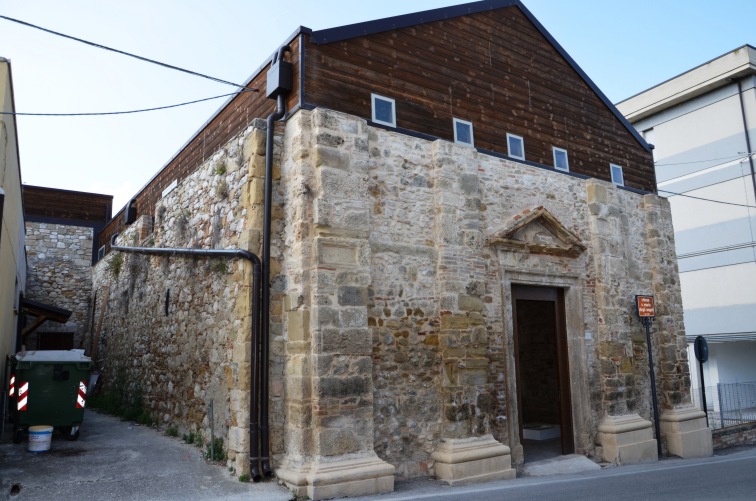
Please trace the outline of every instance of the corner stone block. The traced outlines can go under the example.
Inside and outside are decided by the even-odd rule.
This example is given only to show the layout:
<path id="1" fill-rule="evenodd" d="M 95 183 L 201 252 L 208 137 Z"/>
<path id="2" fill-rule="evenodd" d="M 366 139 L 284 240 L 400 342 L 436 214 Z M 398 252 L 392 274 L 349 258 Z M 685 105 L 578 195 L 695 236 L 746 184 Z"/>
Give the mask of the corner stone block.
<path id="1" fill-rule="evenodd" d="M 463 311 L 482 312 L 484 308 L 483 300 L 478 297 L 465 295 L 459 295 L 458 302 L 458 308 Z"/>
<path id="2" fill-rule="evenodd" d="M 303 341 L 309 337 L 309 310 L 297 310 L 295 311 L 290 311 L 286 313 L 287 319 L 287 332 L 289 341 Z"/>
<path id="3" fill-rule="evenodd" d="M 322 145 L 317 145 L 315 148 L 315 166 L 318 167 L 325 166 L 343 170 L 347 170 L 350 168 L 351 160 L 348 152 Z"/>
<path id="4" fill-rule="evenodd" d="M 512 479 L 516 477 L 516 472 L 511 466 L 511 453 L 510 448 L 498 442 L 490 435 L 461 439 L 444 439 L 432 454 L 436 476 L 441 480 L 451 485 L 458 485 L 496 480 Z"/>
<path id="5" fill-rule="evenodd" d="M 249 430 L 244 428 L 236 427 L 230 427 L 228 433 L 228 449 L 238 452 L 249 452 Z"/>
<path id="6" fill-rule="evenodd" d="M 265 155 L 266 143 L 266 131 L 264 130 L 257 129 L 251 132 L 244 141 L 243 150 L 243 157 L 244 161 L 248 161 L 255 155 Z"/>
<path id="7" fill-rule="evenodd" d="M 235 299 L 234 308 L 234 313 L 236 318 L 243 318 L 251 314 L 251 287 L 247 286 L 242 286 L 239 290 Z"/>
<path id="8" fill-rule="evenodd" d="M 608 198 L 607 195 L 607 190 L 606 186 L 598 183 L 594 181 L 589 181 L 586 186 L 587 194 L 587 199 L 588 203 L 607 203 Z"/>
<path id="9" fill-rule="evenodd" d="M 712 431 L 707 427 L 705 413 L 692 406 L 687 406 L 664 411 L 660 417 L 660 433 L 665 437 L 669 453 L 682 458 L 709 457 L 713 455 Z"/>
<path id="10" fill-rule="evenodd" d="M 264 180 L 261 178 L 253 178 L 248 182 L 249 206 L 260 205 L 264 203 Z"/>
<path id="11" fill-rule="evenodd" d="M 658 461 L 657 442 L 653 437 L 652 423 L 635 414 L 616 416 L 605 416 L 598 425 L 597 441 L 603 448 L 605 461 L 621 465 Z"/>

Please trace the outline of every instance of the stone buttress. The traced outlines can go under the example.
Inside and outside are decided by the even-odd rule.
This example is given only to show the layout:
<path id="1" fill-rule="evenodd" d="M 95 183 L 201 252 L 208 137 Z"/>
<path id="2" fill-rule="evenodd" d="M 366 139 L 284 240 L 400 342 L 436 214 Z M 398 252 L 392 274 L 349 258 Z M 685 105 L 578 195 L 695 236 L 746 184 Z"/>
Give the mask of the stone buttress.
<path id="1" fill-rule="evenodd" d="M 367 126 L 364 120 L 323 110 L 297 113 L 287 124 L 282 159 L 282 185 L 287 197 L 285 239 L 288 250 L 285 267 L 288 284 L 286 311 L 286 404 L 288 418 L 284 434 L 285 455 L 275 473 L 295 493 L 315 499 L 393 491 L 394 467 L 378 458 L 374 451 L 373 420 L 372 342 L 367 319 L 368 287 L 370 283 L 370 266 Z"/>

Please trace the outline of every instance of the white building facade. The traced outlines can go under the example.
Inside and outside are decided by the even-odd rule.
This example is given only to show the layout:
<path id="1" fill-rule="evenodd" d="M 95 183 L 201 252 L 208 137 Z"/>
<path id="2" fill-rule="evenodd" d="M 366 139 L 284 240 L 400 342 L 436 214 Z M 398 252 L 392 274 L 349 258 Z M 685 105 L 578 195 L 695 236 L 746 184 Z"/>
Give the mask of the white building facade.
<path id="1" fill-rule="evenodd" d="M 619 103 L 617 107 L 655 149 L 654 156 L 659 194 L 668 197 L 671 204 L 682 293 L 687 338 L 690 343 L 700 334 L 708 340 L 710 360 L 705 366 L 705 386 L 715 386 L 719 383 L 738 383 L 756 381 L 756 182 L 754 151 L 756 147 L 756 48 L 746 45 Z M 700 385 L 691 343 L 690 355 L 693 387 Z"/>

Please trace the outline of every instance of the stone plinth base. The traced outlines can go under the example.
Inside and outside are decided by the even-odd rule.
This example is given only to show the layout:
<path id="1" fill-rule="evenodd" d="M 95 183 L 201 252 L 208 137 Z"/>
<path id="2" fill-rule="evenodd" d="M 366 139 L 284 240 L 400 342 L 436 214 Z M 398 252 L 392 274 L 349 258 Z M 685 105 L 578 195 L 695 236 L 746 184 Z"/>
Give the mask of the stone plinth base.
<path id="1" fill-rule="evenodd" d="M 620 416 L 606 416 L 599 422 L 597 441 L 603 448 L 604 459 L 615 464 L 629 464 L 654 461 L 658 460 L 657 442 L 653 436 L 652 423 L 642 418 L 637 414 Z"/>
<path id="2" fill-rule="evenodd" d="M 432 455 L 436 476 L 441 480 L 451 485 L 457 485 L 468 483 L 515 478 L 516 472 L 511 466 L 511 456 L 509 448 L 495 440 L 491 435 L 478 438 L 458 439 L 444 439 Z"/>
<path id="3" fill-rule="evenodd" d="M 276 475 L 298 497 L 306 496 L 314 501 L 339 497 L 360 496 L 393 492 L 394 484 L 394 467 L 375 456 L 368 457 L 348 458 L 341 457 L 334 459 L 322 458 L 297 465 L 284 465 L 276 470 Z"/>
<path id="4" fill-rule="evenodd" d="M 712 434 L 706 423 L 705 413 L 692 406 L 664 411 L 660 417 L 660 433 L 665 437 L 669 453 L 682 458 L 708 457 L 713 455 Z"/>

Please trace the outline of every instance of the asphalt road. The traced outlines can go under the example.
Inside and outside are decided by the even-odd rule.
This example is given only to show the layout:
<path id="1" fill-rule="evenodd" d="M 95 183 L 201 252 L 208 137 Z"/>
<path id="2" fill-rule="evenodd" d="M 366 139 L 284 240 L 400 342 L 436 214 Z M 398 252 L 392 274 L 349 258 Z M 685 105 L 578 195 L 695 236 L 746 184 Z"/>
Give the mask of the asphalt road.
<path id="1" fill-rule="evenodd" d="M 242 483 L 223 465 L 208 464 L 201 456 L 200 450 L 176 438 L 169 438 L 156 430 L 87 411 L 78 441 L 69 442 L 59 435 L 54 436 L 50 452 L 37 454 L 27 452 L 25 443 L 13 444 L 8 429 L 0 444 L 0 500 L 54 500 L 58 501 L 117 500 L 226 500 L 289 501 L 292 494 L 273 480 L 258 484 Z M 580 500 L 606 498 L 614 501 L 663 500 L 695 501 L 700 500 L 756 500 L 756 446 L 707 458 L 687 460 L 665 459 L 655 463 L 606 468 L 594 472 L 546 477 L 528 477 L 468 486 L 451 487 L 435 480 L 396 482 L 394 493 L 353 499 L 361 501 L 467 500 L 484 501 L 515 499 L 519 501 L 538 500 Z M 19 492 L 11 496 L 14 485 Z"/>
<path id="2" fill-rule="evenodd" d="M 293 498 L 291 493 L 274 480 L 256 484 L 240 482 L 224 465 L 210 464 L 202 458 L 200 449 L 184 443 L 181 439 L 168 437 L 154 429 L 121 421 L 116 418 L 87 411 L 78 440 L 70 442 L 58 434 L 54 435 L 49 452 L 36 454 L 27 452 L 27 443 L 13 444 L 11 440 L 10 424 L 6 423 L 6 432 L 0 445 L 0 499 L 60 501 L 113 500 L 244 500 L 287 501 Z M 12 495 L 13 486 L 18 493 Z"/>
<path id="3" fill-rule="evenodd" d="M 516 500 L 520 501 L 539 500 L 559 501 L 576 500 L 607 499 L 614 501 L 665 500 L 678 500 L 685 501 L 704 500 L 751 501 L 756 500 L 756 448 L 752 447 L 733 453 L 701 459 L 664 459 L 655 463 L 606 468 L 596 472 L 546 477 L 528 477 L 477 485 L 458 487 L 439 486 L 436 482 L 421 482 L 397 483 L 396 491 L 392 495 L 355 498 L 355 501 L 465 500 L 486 501 Z"/>

